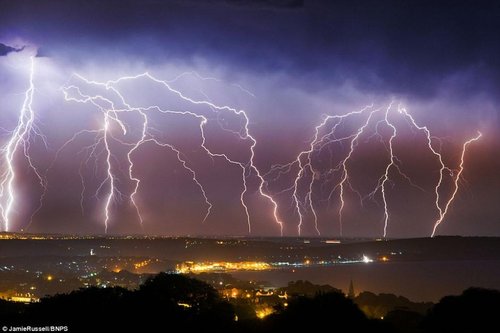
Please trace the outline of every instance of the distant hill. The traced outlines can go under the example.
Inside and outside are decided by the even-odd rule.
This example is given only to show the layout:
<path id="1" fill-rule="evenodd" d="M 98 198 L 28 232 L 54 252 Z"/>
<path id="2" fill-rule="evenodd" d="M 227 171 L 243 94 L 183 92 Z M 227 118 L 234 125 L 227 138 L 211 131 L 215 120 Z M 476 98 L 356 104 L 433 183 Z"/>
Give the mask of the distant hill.
<path id="1" fill-rule="evenodd" d="M 58 235 L 23 235 L 22 239 L 18 238 L 19 234 L 9 234 L 9 239 L 0 237 L 0 257 L 37 256 L 79 256 L 92 254 L 98 256 L 130 256 L 153 257 L 172 260 L 232 260 L 239 261 L 244 259 L 275 261 L 286 259 L 298 259 L 306 256 L 323 259 L 330 259 L 339 257 L 358 257 L 363 254 L 374 258 L 385 256 L 392 260 L 437 260 L 500 260 L 500 237 L 466 237 L 452 236 L 428 238 L 379 240 L 353 239 L 340 240 L 340 243 L 333 243 L 324 238 L 188 238 L 182 237 L 172 238 L 137 236 L 110 237 L 94 236 L 81 237 Z"/>

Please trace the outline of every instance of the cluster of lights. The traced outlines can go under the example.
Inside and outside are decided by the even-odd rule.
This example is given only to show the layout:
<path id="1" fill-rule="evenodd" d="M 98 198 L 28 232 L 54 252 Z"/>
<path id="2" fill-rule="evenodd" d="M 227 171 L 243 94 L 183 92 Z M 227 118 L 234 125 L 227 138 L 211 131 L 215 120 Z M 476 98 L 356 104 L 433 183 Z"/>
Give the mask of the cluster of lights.
<path id="1" fill-rule="evenodd" d="M 145 267 L 150 264 L 152 260 L 150 259 L 146 260 L 145 260 L 134 264 L 134 269 L 137 269 L 135 270 Z"/>
<path id="2" fill-rule="evenodd" d="M 265 262 L 243 261 L 245 262 L 200 262 L 202 263 L 186 262 L 176 266 L 176 272 L 181 274 L 192 273 L 210 272 L 231 271 L 260 271 L 273 269 L 271 265 Z"/>

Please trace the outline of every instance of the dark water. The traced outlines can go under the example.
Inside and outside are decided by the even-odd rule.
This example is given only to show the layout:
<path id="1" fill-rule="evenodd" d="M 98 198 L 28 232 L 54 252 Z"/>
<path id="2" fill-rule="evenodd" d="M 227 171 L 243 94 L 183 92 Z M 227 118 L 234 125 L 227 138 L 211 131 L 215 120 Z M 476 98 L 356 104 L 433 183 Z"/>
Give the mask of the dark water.
<path id="1" fill-rule="evenodd" d="M 311 267 L 258 272 L 237 272 L 232 274 L 240 279 L 266 281 L 275 286 L 285 286 L 289 280 L 307 280 L 320 284 L 329 284 L 337 288 L 347 291 L 351 279 L 353 280 L 356 293 L 367 290 L 377 293 L 391 293 L 404 296 L 414 301 L 437 301 L 445 295 L 458 294 L 470 286 L 498 289 L 500 290 L 500 260 L 494 260 L 480 261 L 432 261 L 410 262 L 364 263 L 323 267 Z"/>

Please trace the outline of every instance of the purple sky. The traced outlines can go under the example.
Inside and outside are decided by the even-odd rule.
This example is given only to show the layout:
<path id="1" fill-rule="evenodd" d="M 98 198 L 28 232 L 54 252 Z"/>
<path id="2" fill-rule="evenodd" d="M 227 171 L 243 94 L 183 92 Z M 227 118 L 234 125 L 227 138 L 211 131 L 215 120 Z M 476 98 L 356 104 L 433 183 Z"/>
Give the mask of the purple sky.
<path id="1" fill-rule="evenodd" d="M 47 147 L 35 135 L 29 140 L 31 161 L 48 183 L 41 208 L 37 210 L 43 191 L 21 150 L 14 157 L 16 198 L 10 216 L 10 229 L 43 232 L 103 233 L 109 187 L 105 141 L 95 132 L 104 127 L 104 114 L 96 105 L 64 99 L 103 95 L 120 110 L 119 121 L 111 120 L 109 130 L 110 167 L 115 180 L 116 193 L 109 205 L 108 233 L 139 233 L 173 235 L 248 235 L 249 222 L 253 235 L 280 235 L 280 229 L 273 216 L 273 203 L 260 193 L 258 171 L 266 182 L 262 190 L 278 204 L 277 213 L 285 235 L 297 236 L 300 212 L 303 216 L 302 235 L 338 236 L 342 170 L 337 167 L 348 155 L 352 138 L 367 118 L 368 113 L 347 118 L 328 139 L 330 143 L 311 154 L 311 166 L 294 185 L 299 165 L 269 173 L 273 165 L 292 163 L 302 151 L 308 151 L 316 129 L 326 115 L 343 115 L 373 104 L 373 109 L 381 109 L 360 135 L 347 166 L 351 186 L 345 183 L 342 236 L 383 236 L 384 205 L 381 187 L 370 197 L 390 161 L 388 151 L 392 128 L 382 122 L 384 109 L 394 100 L 389 119 L 399 132 L 392 144 L 398 168 L 413 180 L 414 187 L 392 166 L 385 185 L 388 213 L 387 237 L 410 237 L 429 236 L 439 215 L 435 192 L 441 165 L 426 145 L 424 133 L 415 128 L 398 111 L 398 105 L 407 109 L 419 126 L 427 126 L 435 138 L 432 146 L 442 153 L 444 163 L 455 172 L 444 176 L 438 206 L 443 208 L 453 191 L 453 180 L 459 170 L 462 143 L 482 132 L 482 138 L 468 146 L 459 190 L 436 234 L 500 236 L 500 192 L 499 101 L 500 6 L 495 2 L 435 1 L 297 1 L 293 0 L 221 1 L 9 1 L 0 0 L 0 121 L 2 146 L 7 144 L 16 125 L 29 81 L 30 55 L 35 55 L 33 108 L 39 130 L 46 137 Z M 206 103 L 194 104 L 147 77 L 124 81 L 112 86 L 135 108 L 157 105 L 163 110 L 197 113 L 198 117 L 148 110 L 148 137 L 170 148 L 144 143 L 132 153 L 133 177 L 141 181 L 134 199 L 143 219 L 142 228 L 131 198 L 136 183 L 129 176 L 128 151 L 141 138 L 142 118 L 138 111 L 122 112 L 126 107 L 115 91 L 83 82 L 75 73 L 91 80 L 103 82 L 146 72 L 169 83 L 172 88 L 194 101 L 204 101 L 235 109 L 215 109 Z M 320 135 L 328 134 L 336 123 L 332 121 L 320 130 Z M 77 131 L 93 130 L 83 134 L 60 150 Z M 246 182 L 247 192 L 243 195 L 250 221 L 239 198 Z M 256 138 L 254 164 L 250 165 L 252 139 Z M 200 185 L 212 207 L 209 217 L 203 222 L 208 207 Z M 97 138 L 94 158 L 86 153 Z M 177 158 L 177 150 L 196 177 Z M 97 104 L 109 111 L 108 103 L 101 100 Z M 245 130 L 246 120 L 240 109 L 248 116 L 248 134 Z M 201 117 L 208 119 L 200 132 Z M 128 129 L 124 135 L 119 122 Z M 351 138 L 332 143 L 342 137 Z"/>

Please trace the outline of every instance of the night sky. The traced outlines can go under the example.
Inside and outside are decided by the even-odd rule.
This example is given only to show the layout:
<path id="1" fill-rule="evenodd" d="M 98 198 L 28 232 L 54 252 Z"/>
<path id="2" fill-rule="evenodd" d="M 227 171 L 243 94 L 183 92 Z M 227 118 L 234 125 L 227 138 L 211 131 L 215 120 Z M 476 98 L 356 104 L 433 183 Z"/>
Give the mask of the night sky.
<path id="1" fill-rule="evenodd" d="M 334 1 L 259 0 L 163 1 L 158 0 L 72 1 L 0 0 L 0 110 L 1 144 L 6 146 L 18 121 L 29 82 L 30 57 L 34 57 L 34 90 L 32 107 L 36 118 L 33 133 L 25 142 L 30 159 L 47 184 L 45 193 L 21 148 L 14 156 L 16 198 L 10 216 L 10 231 L 104 234 L 104 210 L 109 189 L 104 141 L 95 138 L 104 123 L 103 111 L 91 103 L 78 103 L 64 98 L 102 95 L 116 102 L 116 109 L 124 105 L 107 87 L 84 82 L 77 74 L 89 80 L 104 82 L 147 72 L 194 101 L 203 101 L 244 111 L 249 121 L 246 134 L 244 114 L 186 101 L 180 95 L 145 77 L 118 82 L 116 88 L 133 107 L 159 106 L 163 110 L 191 111 L 208 119 L 204 126 L 205 146 L 217 156 L 212 157 L 201 147 L 200 117 L 149 112 L 150 135 L 169 148 L 146 142 L 132 153 L 134 178 L 141 179 L 135 199 L 143 219 L 143 226 L 130 199 L 135 183 L 128 175 L 127 152 L 140 137 L 141 119 L 139 112 L 122 112 L 119 116 L 128 130 L 123 135 L 118 122 L 110 120 L 111 167 L 117 191 L 109 206 L 108 234 L 135 233 L 170 235 L 248 235 L 249 226 L 240 196 L 243 189 L 242 166 L 247 189 L 243 200 L 249 211 L 251 235 L 280 235 L 280 227 L 273 219 L 273 203 L 259 193 L 258 171 L 266 181 L 262 189 L 276 201 L 284 235 L 296 236 L 299 219 L 291 187 L 299 171 L 296 163 L 285 173 L 269 172 L 274 165 L 292 163 L 302 151 L 307 151 L 324 116 L 344 115 L 370 105 L 383 111 L 391 105 L 391 120 L 399 132 L 392 144 L 399 169 L 412 179 L 413 187 L 393 166 L 385 186 L 389 216 L 387 238 L 430 236 L 438 216 L 435 191 L 440 169 L 437 158 L 427 148 L 423 132 L 411 126 L 397 111 L 403 106 L 420 126 L 427 126 L 433 137 L 432 144 L 442 154 L 444 163 L 454 172 L 446 174 L 439 190 L 441 208 L 453 191 L 453 178 L 459 169 L 462 144 L 482 132 L 482 138 L 468 145 L 457 194 L 435 235 L 477 235 L 500 236 L 500 4 L 495 1 Z M 342 237 L 383 237 L 384 208 L 381 190 L 369 197 L 390 161 L 388 151 L 391 129 L 378 114 L 360 138 L 348 165 L 351 189 L 346 187 L 342 223 Z M 348 156 L 350 140 L 332 144 L 311 154 L 311 171 L 298 181 L 297 194 L 303 218 L 301 235 L 340 236 L 338 183 L 343 175 L 337 164 Z M 354 115 L 339 126 L 336 138 L 355 134 L 367 117 Z M 248 134 L 255 138 L 254 167 L 249 166 L 252 144 Z M 200 185 L 213 208 L 204 222 L 207 207 Z M 308 206 L 308 177 L 313 180 Z M 5 149 L 2 153 L 2 170 L 6 170 Z M 175 148 L 192 172 L 183 167 Z M 88 130 L 65 144 L 81 130 Z M 239 163 L 229 163 L 222 154 Z"/>

